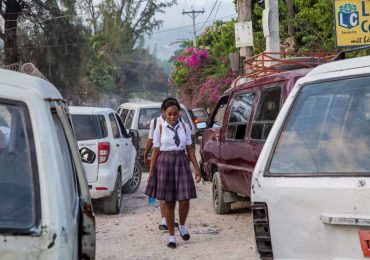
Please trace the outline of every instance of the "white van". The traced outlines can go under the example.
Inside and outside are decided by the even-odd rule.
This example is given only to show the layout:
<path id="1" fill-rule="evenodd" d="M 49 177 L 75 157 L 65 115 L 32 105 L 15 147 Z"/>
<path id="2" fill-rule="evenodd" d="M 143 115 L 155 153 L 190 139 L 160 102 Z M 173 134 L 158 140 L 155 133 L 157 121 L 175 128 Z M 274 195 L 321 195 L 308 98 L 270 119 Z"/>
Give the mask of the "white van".
<path id="1" fill-rule="evenodd" d="M 0 69 L 0 140 L 0 214 L 0 259 L 95 259 L 95 219 L 91 204 L 88 186 L 75 139 L 68 117 L 68 108 L 64 100 L 56 88 L 48 82 L 42 79 L 16 72 Z"/>
<path id="2" fill-rule="evenodd" d="M 138 138 L 138 142 L 136 146 L 138 154 L 138 158 L 143 166 L 144 157 L 144 153 L 149 133 L 150 120 L 157 117 L 161 115 L 161 103 L 149 102 L 140 102 L 136 103 L 124 103 L 120 105 L 117 111 L 121 118 L 124 124 L 125 128 L 130 130 L 132 134 L 135 134 Z M 189 126 L 192 132 L 192 141 L 195 148 L 195 143 L 196 129 L 195 125 L 189 112 L 186 107 L 182 104 L 180 104 L 181 108 L 181 116 L 184 120 Z"/>
<path id="3" fill-rule="evenodd" d="M 260 258 L 289 259 L 361 259 L 370 256 L 370 104 L 370 57 L 362 57 L 324 64 L 319 66 L 297 82 L 275 122 L 261 153 L 253 174 L 251 191 L 253 219 L 258 254 Z"/>

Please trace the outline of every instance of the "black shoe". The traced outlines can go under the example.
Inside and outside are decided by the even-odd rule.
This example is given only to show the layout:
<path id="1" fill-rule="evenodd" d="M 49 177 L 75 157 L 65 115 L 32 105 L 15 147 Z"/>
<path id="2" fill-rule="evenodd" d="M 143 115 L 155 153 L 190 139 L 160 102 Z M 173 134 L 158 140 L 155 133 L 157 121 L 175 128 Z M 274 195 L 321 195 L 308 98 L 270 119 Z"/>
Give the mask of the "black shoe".
<path id="1" fill-rule="evenodd" d="M 181 237 L 182 237 L 182 239 L 186 241 L 190 239 L 190 237 L 189 233 L 181 234 L 183 233 L 179 230 L 181 229 L 178 229 Z"/>
<path id="2" fill-rule="evenodd" d="M 168 230 L 168 229 L 167 225 L 162 224 L 160 225 L 159 226 L 159 230 Z"/>
<path id="3" fill-rule="evenodd" d="M 167 247 L 172 248 L 170 249 L 175 249 L 176 247 L 176 243 L 172 242 L 169 242 L 167 245 Z"/>
<path id="4" fill-rule="evenodd" d="M 168 226 L 163 224 L 160 224 L 159 226 L 159 230 L 168 230 Z M 174 225 L 177 229 L 179 225 L 177 222 L 176 223 L 175 221 Z"/>

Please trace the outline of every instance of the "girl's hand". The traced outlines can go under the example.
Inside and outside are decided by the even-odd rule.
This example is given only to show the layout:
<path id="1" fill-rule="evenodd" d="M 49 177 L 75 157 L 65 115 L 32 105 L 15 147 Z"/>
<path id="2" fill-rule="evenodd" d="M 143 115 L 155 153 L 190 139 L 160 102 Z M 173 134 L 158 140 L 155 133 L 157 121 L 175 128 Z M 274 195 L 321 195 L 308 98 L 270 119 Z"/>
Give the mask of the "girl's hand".
<path id="1" fill-rule="evenodd" d="M 196 183 L 199 183 L 201 181 L 201 177 L 199 171 L 197 170 L 195 170 L 195 179 Z"/>
<path id="2" fill-rule="evenodd" d="M 148 183 L 152 175 L 150 172 L 147 178 L 147 181 Z"/>

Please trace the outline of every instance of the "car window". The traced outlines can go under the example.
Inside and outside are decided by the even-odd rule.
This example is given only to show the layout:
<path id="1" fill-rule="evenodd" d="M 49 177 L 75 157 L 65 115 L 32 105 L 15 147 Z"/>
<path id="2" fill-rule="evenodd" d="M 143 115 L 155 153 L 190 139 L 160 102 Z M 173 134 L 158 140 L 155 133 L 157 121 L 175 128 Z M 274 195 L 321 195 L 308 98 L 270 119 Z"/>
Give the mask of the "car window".
<path id="1" fill-rule="evenodd" d="M 304 86 L 295 104 L 280 136 L 279 141 L 274 153 L 269 170 L 271 174 L 277 173 L 296 174 L 318 174 L 322 173 L 333 174 L 370 174 L 370 90 L 369 77 L 363 78 L 347 79 L 331 82 L 320 83 Z"/>
<path id="2" fill-rule="evenodd" d="M 280 109 L 281 91 L 281 87 L 274 87 L 276 88 L 271 88 L 263 90 L 259 101 L 258 108 L 253 121 L 251 133 L 251 139 L 260 140 L 266 140 Z"/>
<path id="3" fill-rule="evenodd" d="M 109 115 L 109 119 L 111 124 L 113 137 L 116 139 L 119 138 L 121 138 L 121 133 L 120 135 L 119 127 L 117 123 L 113 114 L 114 113 L 110 113 Z"/>
<path id="4" fill-rule="evenodd" d="M 232 105 L 229 119 L 226 132 L 226 139 L 231 140 L 242 140 L 244 139 L 249 119 L 252 109 L 255 93 L 244 93 L 235 95 Z"/>
<path id="5" fill-rule="evenodd" d="M 188 115 L 184 109 L 182 108 L 180 111 L 180 115 L 182 119 L 182 121 L 183 119 L 185 123 L 189 125 L 190 129 L 192 129 L 192 123 L 191 125 L 189 117 Z"/>
<path id="6" fill-rule="evenodd" d="M 60 161 L 64 167 L 62 171 L 65 175 L 67 181 L 67 185 L 64 185 L 63 188 L 65 191 L 64 196 L 67 201 L 69 201 L 72 213 L 76 213 L 76 208 L 78 204 L 77 182 L 75 178 L 76 174 L 72 156 L 70 150 L 66 137 L 63 127 L 57 115 L 53 113 L 53 119 L 56 130 L 57 137 L 59 142 L 59 146 L 61 150 L 60 157 Z"/>
<path id="7" fill-rule="evenodd" d="M 199 122 L 204 122 L 208 120 L 208 116 L 206 111 L 203 109 L 195 109 L 197 110 L 192 110 L 194 115 L 198 118 Z"/>
<path id="8" fill-rule="evenodd" d="M 40 220 L 40 201 L 37 165 L 35 148 L 32 129 L 27 108 L 23 103 L 8 101 L 1 99 L 0 102 L 0 195 L 0 232 L 23 233 L 33 233 L 32 229 L 37 226 Z"/>
<path id="9" fill-rule="evenodd" d="M 151 120 L 160 116 L 161 114 L 162 113 L 160 108 L 142 108 L 141 110 L 140 108 L 139 119 L 138 128 L 141 129 L 149 129 L 150 123 Z"/>
<path id="10" fill-rule="evenodd" d="M 217 106 L 215 111 L 213 112 L 213 116 L 211 120 L 211 127 L 214 128 L 219 128 L 222 126 L 224 117 L 227 107 L 229 96 L 226 96 L 221 98 Z"/>
<path id="11" fill-rule="evenodd" d="M 79 115 L 75 114 L 71 116 L 74 129 L 75 130 L 76 138 L 79 141 L 99 139 L 105 138 L 108 136 L 105 118 L 101 115 Z"/>
<path id="12" fill-rule="evenodd" d="M 115 114 L 117 122 L 118 122 L 118 125 L 123 137 L 128 138 L 129 138 L 129 136 L 123 124 L 121 119 L 120 118 L 117 114 Z"/>
<path id="13" fill-rule="evenodd" d="M 124 122 L 125 122 L 127 115 L 129 111 L 128 109 L 122 108 L 120 112 L 119 113 L 120 117 L 123 123 Z"/>
<path id="14" fill-rule="evenodd" d="M 126 120 L 124 124 L 125 128 L 128 129 L 134 128 L 134 126 L 132 126 L 133 118 L 134 118 L 135 110 L 130 110 L 127 115 L 126 118 Z"/>

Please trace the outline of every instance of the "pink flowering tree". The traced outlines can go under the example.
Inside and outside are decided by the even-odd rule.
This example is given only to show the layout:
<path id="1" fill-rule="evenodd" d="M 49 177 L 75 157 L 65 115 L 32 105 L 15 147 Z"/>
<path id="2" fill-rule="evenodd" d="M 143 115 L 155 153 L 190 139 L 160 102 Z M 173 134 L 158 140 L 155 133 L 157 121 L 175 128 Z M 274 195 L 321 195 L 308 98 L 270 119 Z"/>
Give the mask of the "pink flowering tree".
<path id="1" fill-rule="evenodd" d="M 169 78 L 169 84 L 175 93 L 179 93 L 179 100 L 190 108 L 201 107 L 213 109 L 220 96 L 226 89 L 230 87 L 231 82 L 238 76 L 234 73 L 232 73 L 229 65 L 228 54 L 233 51 L 235 51 L 234 42 L 229 40 L 234 38 L 234 21 L 229 22 L 217 22 L 206 30 L 199 38 L 200 48 L 187 47 L 180 51 L 174 56 L 171 59 L 175 67 Z M 186 42 L 185 45 L 190 46 L 193 42 Z"/>

